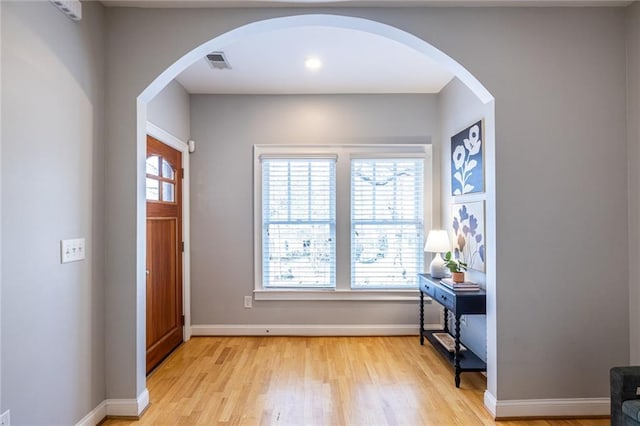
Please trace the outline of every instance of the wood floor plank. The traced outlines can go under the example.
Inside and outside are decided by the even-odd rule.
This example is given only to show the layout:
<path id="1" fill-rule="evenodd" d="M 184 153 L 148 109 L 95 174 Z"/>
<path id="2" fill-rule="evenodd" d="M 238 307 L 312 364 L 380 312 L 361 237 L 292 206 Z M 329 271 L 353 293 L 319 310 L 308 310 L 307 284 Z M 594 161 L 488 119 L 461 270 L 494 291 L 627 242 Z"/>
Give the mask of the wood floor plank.
<path id="1" fill-rule="evenodd" d="M 435 425 L 574 426 L 604 426 L 610 424 L 607 419 L 536 420 L 495 422 L 484 407 L 482 399 L 487 380 L 479 373 L 463 373 L 460 389 L 456 389 L 453 382 L 453 370 L 430 345 L 419 346 L 418 337 L 202 337 L 194 338 L 180 347 L 152 373 L 147 382 L 152 403 L 139 421 L 108 419 L 104 426 L 143 425 L 361 425 Z"/>

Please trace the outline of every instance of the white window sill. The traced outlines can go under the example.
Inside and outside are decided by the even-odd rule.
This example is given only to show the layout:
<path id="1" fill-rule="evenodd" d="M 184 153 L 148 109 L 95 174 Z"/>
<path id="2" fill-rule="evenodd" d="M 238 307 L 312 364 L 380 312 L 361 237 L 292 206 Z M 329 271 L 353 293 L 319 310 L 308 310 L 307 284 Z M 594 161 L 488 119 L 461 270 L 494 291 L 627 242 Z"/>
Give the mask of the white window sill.
<path id="1" fill-rule="evenodd" d="M 334 300 L 357 301 L 418 301 L 420 292 L 416 289 L 406 290 L 346 290 L 324 289 L 271 289 L 267 290 L 254 290 L 254 296 L 255 300 L 290 300 L 305 301 Z"/>

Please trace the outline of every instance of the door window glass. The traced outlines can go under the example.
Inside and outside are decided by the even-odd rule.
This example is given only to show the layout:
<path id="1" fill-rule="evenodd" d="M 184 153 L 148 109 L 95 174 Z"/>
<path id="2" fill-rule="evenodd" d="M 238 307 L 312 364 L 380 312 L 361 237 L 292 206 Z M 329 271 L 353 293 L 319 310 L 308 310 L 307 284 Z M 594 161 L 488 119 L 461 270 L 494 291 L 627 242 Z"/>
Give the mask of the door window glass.
<path id="1" fill-rule="evenodd" d="M 154 155 L 149 157 L 148 157 L 146 161 L 146 174 L 148 175 L 159 176 L 159 166 L 158 168 L 159 160 L 159 156 Z"/>
<path id="2" fill-rule="evenodd" d="M 146 199 L 152 201 L 160 201 L 159 186 L 159 180 L 151 178 L 146 178 Z"/>
<path id="3" fill-rule="evenodd" d="M 169 162 L 164 159 L 162 161 L 162 177 L 169 179 L 174 179 L 175 175 L 173 168 Z"/>
<path id="4" fill-rule="evenodd" d="M 177 175 L 176 170 L 171 163 L 161 156 L 157 155 L 150 155 L 146 161 L 146 200 L 155 202 L 176 203 L 176 193 Z"/>

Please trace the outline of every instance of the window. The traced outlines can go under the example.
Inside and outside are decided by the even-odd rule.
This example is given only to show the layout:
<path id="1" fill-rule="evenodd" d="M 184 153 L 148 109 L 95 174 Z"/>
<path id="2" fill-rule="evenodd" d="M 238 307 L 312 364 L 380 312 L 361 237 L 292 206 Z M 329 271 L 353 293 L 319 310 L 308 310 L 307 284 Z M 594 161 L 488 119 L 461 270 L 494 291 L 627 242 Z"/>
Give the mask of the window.
<path id="1" fill-rule="evenodd" d="M 175 203 L 175 190 L 176 178 L 174 169 L 169 162 L 160 156 L 156 155 L 151 155 L 146 160 L 146 200 L 151 201 Z"/>
<path id="2" fill-rule="evenodd" d="M 415 287 L 418 273 L 422 272 L 424 255 L 423 250 L 423 193 L 423 159 L 407 158 L 377 158 L 373 159 L 352 159 L 351 164 L 351 287 L 356 288 L 397 287 Z"/>
<path id="3" fill-rule="evenodd" d="M 254 250 L 255 266 L 255 299 L 332 300 L 341 299 L 406 300 L 417 296 L 417 274 L 424 270 L 424 238 L 425 218 L 430 218 L 430 210 L 425 210 L 425 206 L 431 206 L 431 149 L 429 145 L 350 145 L 346 146 L 256 146 L 254 154 L 255 240 Z"/>
<path id="4" fill-rule="evenodd" d="M 335 287 L 335 159 L 300 158 L 288 159 L 262 159 L 262 266 L 263 284 L 264 288 L 289 287 Z"/>

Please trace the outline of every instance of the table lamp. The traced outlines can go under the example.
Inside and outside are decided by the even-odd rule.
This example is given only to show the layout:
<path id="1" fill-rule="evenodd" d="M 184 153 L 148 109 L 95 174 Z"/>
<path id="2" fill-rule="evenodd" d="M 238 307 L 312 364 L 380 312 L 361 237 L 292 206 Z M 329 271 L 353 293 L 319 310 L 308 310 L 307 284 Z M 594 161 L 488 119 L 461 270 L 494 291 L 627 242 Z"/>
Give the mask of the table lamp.
<path id="1" fill-rule="evenodd" d="M 447 274 L 447 269 L 445 265 L 445 262 L 440 253 L 444 253 L 450 251 L 450 245 L 447 233 L 445 230 L 430 230 L 427 239 L 424 249 L 425 252 L 436 253 L 430 265 L 430 275 L 434 278 L 444 278 Z"/>

